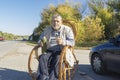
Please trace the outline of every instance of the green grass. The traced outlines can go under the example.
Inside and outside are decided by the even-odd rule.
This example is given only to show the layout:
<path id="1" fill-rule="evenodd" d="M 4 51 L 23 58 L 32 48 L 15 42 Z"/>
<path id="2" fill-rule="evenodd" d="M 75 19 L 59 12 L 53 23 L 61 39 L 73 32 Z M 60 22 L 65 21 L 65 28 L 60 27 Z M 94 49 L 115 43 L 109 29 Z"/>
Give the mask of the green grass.
<path id="1" fill-rule="evenodd" d="M 35 46 L 37 43 L 38 42 L 32 41 L 27 41 L 27 44 L 33 46 Z"/>
<path id="2" fill-rule="evenodd" d="M 94 41 L 92 42 L 85 42 L 76 44 L 75 48 L 78 49 L 91 49 L 91 48 L 100 44 L 102 44 L 106 42 L 107 41 Z"/>

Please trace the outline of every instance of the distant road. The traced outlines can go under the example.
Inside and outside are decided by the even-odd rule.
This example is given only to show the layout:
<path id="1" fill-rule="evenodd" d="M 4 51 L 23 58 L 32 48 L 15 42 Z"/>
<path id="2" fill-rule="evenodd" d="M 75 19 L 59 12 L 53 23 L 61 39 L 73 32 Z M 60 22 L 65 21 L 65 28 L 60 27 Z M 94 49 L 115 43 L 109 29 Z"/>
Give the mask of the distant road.
<path id="1" fill-rule="evenodd" d="M 0 41 L 0 57 L 1 57 L 5 56 L 8 52 L 16 49 L 15 45 L 16 45 L 17 42 L 15 41 Z"/>
<path id="2" fill-rule="evenodd" d="M 31 80 L 31 79 L 28 73 L 28 69 L 27 65 L 28 61 L 28 57 L 32 48 L 34 47 L 27 45 L 25 44 L 27 43 L 20 41 L 3 41 L 5 42 L 0 42 L 0 80 Z"/>
<path id="3" fill-rule="evenodd" d="M 31 80 L 31 79 L 28 73 L 28 66 L 27 68 L 28 59 L 31 49 L 32 51 L 33 46 L 30 46 L 25 43 L 27 42 L 17 41 L 2 41 L 4 42 L 0 42 L 0 80 Z M 75 50 L 76 56 L 79 61 L 78 69 L 74 80 L 120 80 L 119 74 L 113 73 L 109 73 L 105 75 L 98 75 L 94 73 L 90 65 L 89 60 L 89 50 Z M 80 75 L 78 71 L 86 72 L 87 75 Z"/>

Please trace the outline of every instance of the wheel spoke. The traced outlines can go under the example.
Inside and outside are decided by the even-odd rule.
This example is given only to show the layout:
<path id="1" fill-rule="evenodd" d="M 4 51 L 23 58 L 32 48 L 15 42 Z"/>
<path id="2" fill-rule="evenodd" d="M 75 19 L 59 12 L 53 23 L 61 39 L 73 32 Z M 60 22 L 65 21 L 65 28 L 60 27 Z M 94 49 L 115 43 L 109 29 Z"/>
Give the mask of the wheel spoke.
<path id="1" fill-rule="evenodd" d="M 99 57 L 95 57 L 93 61 L 93 65 L 95 70 L 98 71 L 100 71 L 101 63 L 101 61 Z"/>

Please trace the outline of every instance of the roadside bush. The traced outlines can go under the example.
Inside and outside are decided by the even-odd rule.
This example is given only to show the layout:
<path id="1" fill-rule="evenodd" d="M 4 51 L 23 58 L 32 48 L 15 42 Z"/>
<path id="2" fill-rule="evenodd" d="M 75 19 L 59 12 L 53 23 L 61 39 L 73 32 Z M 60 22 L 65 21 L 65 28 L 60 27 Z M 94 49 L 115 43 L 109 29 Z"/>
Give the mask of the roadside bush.
<path id="1" fill-rule="evenodd" d="M 90 41 L 88 42 L 93 41 L 98 41 L 102 39 L 104 39 L 104 25 L 102 23 L 100 18 L 96 17 L 97 18 L 91 18 L 90 17 L 86 18 L 83 22 L 85 31 L 84 29 L 85 33 L 85 36 L 84 34 L 85 38 L 84 41 Z"/>

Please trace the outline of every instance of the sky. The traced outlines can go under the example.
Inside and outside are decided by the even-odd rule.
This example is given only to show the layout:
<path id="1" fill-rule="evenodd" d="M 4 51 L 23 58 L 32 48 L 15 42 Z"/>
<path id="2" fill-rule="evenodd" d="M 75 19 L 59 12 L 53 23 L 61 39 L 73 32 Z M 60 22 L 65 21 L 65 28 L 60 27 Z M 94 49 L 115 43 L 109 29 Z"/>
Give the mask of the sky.
<path id="1" fill-rule="evenodd" d="M 10 33 L 17 35 L 31 35 L 34 29 L 34 28 L 38 26 L 41 20 L 41 18 L 40 14 L 42 13 L 43 9 L 47 8 L 50 4 L 59 5 L 57 4 L 63 3 L 66 1 L 64 0 L 0 0 L 0 31 Z M 69 1 L 81 2 L 84 7 L 85 5 L 86 0 L 71 0 Z"/>

